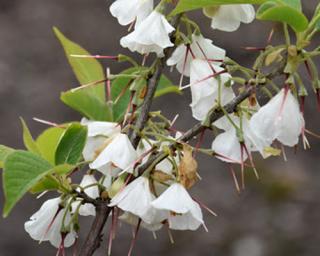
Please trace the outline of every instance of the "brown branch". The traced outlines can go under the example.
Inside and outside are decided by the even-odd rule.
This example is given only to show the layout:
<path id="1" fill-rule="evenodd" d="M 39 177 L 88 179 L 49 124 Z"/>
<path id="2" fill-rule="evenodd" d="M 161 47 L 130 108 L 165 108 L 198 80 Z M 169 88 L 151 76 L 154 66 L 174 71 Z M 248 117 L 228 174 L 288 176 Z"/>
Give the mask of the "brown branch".
<path id="1" fill-rule="evenodd" d="M 170 57 L 175 48 L 176 47 L 167 48 L 164 52 L 164 57 L 158 60 L 155 64 L 155 69 L 152 75 L 148 80 L 147 88 L 147 92 L 141 107 L 140 114 L 137 120 L 134 125 L 135 129 L 130 131 L 129 136 L 131 142 L 135 148 L 138 146 L 140 139 L 140 133 L 144 128 L 149 118 L 149 112 L 150 112 L 154 96 L 160 80 L 166 60 Z M 172 26 L 176 28 L 180 24 L 181 15 L 175 16 L 172 22 Z M 171 41 L 174 42 L 175 40 L 175 32 L 171 36 Z"/>
<path id="2" fill-rule="evenodd" d="M 140 139 L 139 133 L 143 130 L 148 120 L 151 107 L 154 96 L 162 74 L 163 68 L 168 57 L 170 56 L 174 49 L 174 47 L 165 50 L 165 56 L 156 62 L 154 71 L 152 75 L 148 80 L 147 92 L 143 103 L 141 107 L 141 111 L 139 116 L 135 124 L 135 129 L 131 131 L 130 138 L 132 143 L 135 148 L 138 146 Z M 112 208 L 108 207 L 108 202 L 102 201 L 95 204 L 96 208 L 96 215 L 94 221 L 92 225 L 89 233 L 80 251 L 79 256 L 92 256 L 97 249 L 99 248 L 102 237 L 102 232 L 108 218 L 110 212 Z M 173 18 L 172 25 L 176 29 L 180 22 L 181 14 Z M 171 40 L 175 42 L 175 34 L 171 34 Z"/>
<path id="3" fill-rule="evenodd" d="M 201 123 L 197 123 L 194 127 L 190 129 L 179 138 L 178 138 L 176 143 L 171 144 L 170 149 L 175 151 L 180 143 L 181 142 L 187 142 L 205 130 L 209 128 Z M 243 101 L 249 97 L 255 88 L 251 85 L 247 90 L 235 98 L 228 104 L 223 108 L 229 113 L 233 113 L 236 109 Z M 160 162 L 168 156 L 168 153 L 162 151 L 152 156 L 152 157 L 144 164 L 138 168 L 138 173 L 141 174 L 151 166 Z M 218 107 L 213 109 L 209 115 L 209 119 L 210 123 L 213 123 L 224 115 L 222 109 Z"/>
<path id="4" fill-rule="evenodd" d="M 99 201 L 99 202 L 96 206 L 96 216 L 94 220 L 89 233 L 86 240 L 81 249 L 79 256 L 89 256 L 93 255 L 96 250 L 100 247 L 100 244 L 102 240 L 102 232 L 109 215 L 112 208 L 108 207 L 108 201 Z"/>
<path id="5" fill-rule="evenodd" d="M 263 87 L 267 84 L 264 83 L 256 85 L 250 85 L 245 91 L 240 94 L 229 103 L 223 107 L 227 113 L 231 113 L 235 112 L 238 106 L 245 100 L 250 97 L 251 94 L 257 89 L 256 86 L 261 86 Z M 175 151 L 181 142 L 187 142 L 204 131 L 209 128 L 201 123 L 197 123 L 194 127 L 190 129 L 179 138 L 178 138 L 176 143 L 171 144 L 170 149 Z M 168 156 L 168 153 L 161 151 L 156 154 L 152 155 L 147 162 L 138 168 L 138 172 L 140 175 L 150 167 L 155 165 L 155 164 L 159 163 Z M 214 107 L 208 114 L 208 120 L 210 124 L 220 119 L 224 115 L 223 110 L 219 107 Z M 265 78 L 268 80 L 272 80 L 278 76 L 284 74 L 283 71 L 287 61 L 283 61 L 278 68 L 277 68 L 272 72 L 266 75 Z M 246 83 L 249 84 L 249 81 Z"/>

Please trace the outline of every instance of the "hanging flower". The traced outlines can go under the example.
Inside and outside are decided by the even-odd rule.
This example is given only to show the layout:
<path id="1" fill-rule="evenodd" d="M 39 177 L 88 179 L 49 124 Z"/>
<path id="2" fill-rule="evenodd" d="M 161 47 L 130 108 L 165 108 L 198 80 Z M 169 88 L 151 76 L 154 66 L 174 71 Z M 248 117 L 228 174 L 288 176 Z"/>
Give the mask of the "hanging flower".
<path id="1" fill-rule="evenodd" d="M 26 222 L 24 226 L 26 231 L 34 240 L 43 241 L 48 241 L 54 246 L 58 248 L 63 244 L 64 247 L 69 247 L 74 244 L 76 238 L 76 234 L 72 229 L 66 236 L 62 236 L 61 229 L 63 225 L 68 225 L 71 219 L 70 213 L 65 209 L 61 208 L 61 198 L 54 198 L 46 201 L 36 213 L 31 216 L 30 220 Z M 65 221 L 63 224 L 63 220 Z"/>
<path id="2" fill-rule="evenodd" d="M 226 131 L 218 135 L 215 139 L 212 144 L 212 149 L 217 153 L 217 157 L 223 161 L 227 162 L 236 163 L 241 163 L 247 159 L 251 153 L 258 151 L 264 158 L 268 157 L 264 150 L 272 144 L 262 138 L 257 137 L 250 127 L 249 123 L 249 119 L 244 115 L 241 119 L 237 116 L 232 113 L 229 117 L 231 121 L 226 117 L 224 117 L 215 122 L 214 125 L 220 129 L 224 130 Z M 240 131 L 242 133 L 243 141 L 240 141 L 239 135 Z M 237 128 L 233 126 L 236 124 Z M 239 128 L 242 127 L 242 130 Z M 231 120 L 233 123 L 232 125 Z"/>
<path id="3" fill-rule="evenodd" d="M 139 221 L 139 217 L 129 212 L 126 212 L 119 216 L 119 219 L 131 225 L 136 227 L 138 225 Z M 162 223 L 157 223 L 149 224 L 143 221 L 142 220 L 140 226 L 152 232 L 153 232 L 157 231 L 161 229 L 163 225 Z"/>
<path id="4" fill-rule="evenodd" d="M 116 206 L 124 211 L 129 212 L 139 217 L 145 222 L 149 224 L 160 223 L 165 219 L 164 212 L 155 209 L 151 207 L 151 203 L 155 198 L 155 197 L 150 190 L 149 183 L 149 179 L 143 176 L 136 179 L 128 185 L 114 197 L 113 197 L 109 206 L 112 207 Z"/>
<path id="5" fill-rule="evenodd" d="M 222 6 L 204 8 L 205 15 L 212 19 L 211 27 L 222 31 L 231 32 L 236 31 L 240 26 L 241 22 L 246 24 L 250 23 L 254 20 L 255 16 L 255 11 L 253 6 L 249 4 L 231 4 L 229 5 L 220 5 Z"/>
<path id="6" fill-rule="evenodd" d="M 117 18 L 119 23 L 124 26 L 128 25 L 131 23 L 136 22 L 136 25 L 140 24 L 148 15 L 152 12 L 154 3 L 153 4 L 153 0 L 116 0 L 110 7 L 110 11 L 113 16 Z"/>
<path id="7" fill-rule="evenodd" d="M 83 152 L 83 156 L 85 161 L 92 161 L 96 158 L 107 139 L 108 138 L 113 136 L 121 132 L 121 127 L 116 123 L 110 122 L 92 121 L 88 120 L 84 117 L 81 121 L 81 124 L 87 126 L 88 132 L 88 137 Z"/>
<path id="8" fill-rule="evenodd" d="M 133 164 L 137 158 L 137 154 L 130 141 L 127 135 L 121 133 L 109 139 L 109 143 L 102 151 L 96 159 L 89 165 L 91 169 L 96 169 L 103 173 L 105 176 L 111 175 L 115 176 L 121 172 L 116 168 L 123 170 L 128 168 L 133 165 Z"/>
<path id="9" fill-rule="evenodd" d="M 229 87 L 225 87 L 225 83 L 230 80 L 231 76 L 227 73 L 223 73 L 223 69 L 221 67 L 213 65 L 209 65 L 208 61 L 196 59 L 191 62 L 190 83 L 191 90 L 192 96 L 192 101 L 191 105 L 193 116 L 196 119 L 201 121 L 205 119 L 209 110 L 213 108 L 215 104 L 217 104 L 219 100 L 221 105 L 225 105 L 235 97 L 233 90 Z M 215 75 L 220 72 L 220 75 Z"/>
<path id="10" fill-rule="evenodd" d="M 167 65 L 172 66 L 176 65 L 177 70 L 182 74 L 186 76 L 190 76 L 190 66 L 193 59 L 207 60 L 211 63 L 217 65 L 223 62 L 218 62 L 214 60 L 219 60 L 223 61 L 226 55 L 226 51 L 223 49 L 213 45 L 211 40 L 205 38 L 201 35 L 197 35 L 193 34 L 192 37 L 192 44 L 188 46 L 183 44 L 177 47 L 177 48 L 173 53 L 171 57 L 167 61 Z"/>
<path id="11" fill-rule="evenodd" d="M 164 210 L 166 211 L 167 217 L 169 224 L 169 228 L 177 230 L 194 230 L 198 229 L 202 225 L 204 225 L 202 213 L 201 209 L 198 203 L 193 200 L 190 196 L 186 190 L 182 185 L 178 183 L 174 183 L 163 193 L 155 200 L 151 204 L 155 209 Z"/>
<path id="12" fill-rule="evenodd" d="M 296 145 L 299 141 L 299 137 L 303 130 L 305 123 L 302 113 L 300 111 L 298 102 L 292 94 L 290 89 L 287 88 L 283 89 L 275 96 L 264 106 L 256 113 L 252 117 L 250 123 L 250 127 L 254 134 L 258 137 L 268 141 L 270 144 L 276 139 L 284 145 L 291 147 Z"/>
<path id="13" fill-rule="evenodd" d="M 84 193 L 89 197 L 93 199 L 95 199 L 99 197 L 100 196 L 98 187 L 97 185 L 93 186 L 93 185 L 98 183 L 94 176 L 89 174 L 85 174 L 87 175 L 84 175 L 81 182 L 79 186 L 83 188 L 84 188 Z M 80 206 L 79 210 L 79 214 L 83 216 L 95 216 L 96 212 L 95 210 L 95 206 L 89 203 L 85 203 Z M 79 206 L 79 204 L 83 203 L 80 201 L 77 201 L 72 204 L 72 208 L 74 212 Z M 80 189 L 79 188 L 76 190 L 80 192 Z"/>
<path id="14" fill-rule="evenodd" d="M 122 47 L 129 48 L 132 52 L 136 51 L 142 54 L 148 54 L 154 52 L 159 56 L 163 56 L 163 49 L 174 46 L 170 39 L 169 34 L 175 30 L 169 23 L 166 19 L 164 15 L 155 10 L 144 20 L 137 26 L 133 32 L 126 36 L 121 39 L 120 43 Z"/>

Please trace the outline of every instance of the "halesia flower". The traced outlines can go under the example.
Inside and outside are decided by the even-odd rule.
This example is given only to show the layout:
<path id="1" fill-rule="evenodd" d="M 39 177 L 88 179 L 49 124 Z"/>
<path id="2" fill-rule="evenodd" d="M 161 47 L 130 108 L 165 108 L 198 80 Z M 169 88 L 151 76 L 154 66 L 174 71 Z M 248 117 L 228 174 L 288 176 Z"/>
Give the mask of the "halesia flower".
<path id="1" fill-rule="evenodd" d="M 128 25 L 131 23 L 136 22 L 136 25 L 140 24 L 152 11 L 153 9 L 153 0 L 116 0 L 110 7 L 110 11 L 113 16 L 117 18 L 119 23 L 124 26 Z"/>
<path id="2" fill-rule="evenodd" d="M 231 4 L 229 5 L 222 5 L 218 7 L 213 7 L 205 8 L 204 11 L 205 15 L 213 19 L 212 20 L 211 26 L 213 29 L 217 29 L 222 31 L 231 32 L 236 31 L 240 26 L 241 22 L 246 24 L 250 23 L 254 20 L 255 16 L 255 10 L 253 6 L 249 4 Z"/>
<path id="3" fill-rule="evenodd" d="M 219 102 L 222 106 L 230 102 L 235 96 L 232 88 L 225 86 L 226 82 L 230 80 L 231 76 L 227 73 L 223 73 L 223 69 L 221 67 L 213 65 L 211 67 L 208 62 L 204 60 L 195 59 L 191 62 L 190 83 L 191 90 L 192 96 L 192 101 L 191 105 L 193 116 L 197 120 L 201 121 L 205 119 L 209 110 L 212 109 Z M 218 76 L 217 73 L 222 73 Z"/>
<path id="4" fill-rule="evenodd" d="M 152 203 L 152 205 L 155 209 L 164 210 L 166 211 L 170 229 L 181 230 L 194 230 L 198 229 L 202 225 L 204 225 L 203 217 L 201 209 L 198 203 L 193 200 L 190 196 L 186 190 L 182 185 L 178 183 L 174 183 L 163 193 L 155 200 Z"/>
<path id="5" fill-rule="evenodd" d="M 154 52 L 159 56 L 163 56 L 163 50 L 174 45 L 170 40 L 170 33 L 175 30 L 166 19 L 164 15 L 155 10 L 144 20 L 137 26 L 136 26 L 135 30 L 128 35 L 122 38 L 120 42 L 121 46 L 129 49 L 134 52 L 136 51 L 142 54 L 148 54 Z"/>
<path id="6" fill-rule="evenodd" d="M 213 45 L 211 40 L 205 38 L 201 35 L 197 35 L 193 34 L 192 37 L 192 44 L 188 46 L 183 44 L 177 47 L 177 48 L 173 53 L 171 57 L 167 61 L 167 65 L 172 66 L 176 65 L 177 70 L 182 74 L 189 77 L 190 75 L 190 69 L 191 61 L 194 59 L 206 60 L 211 63 L 216 65 L 220 64 L 214 60 L 223 61 L 225 58 L 226 54 L 225 50 L 214 45 Z"/>
<path id="7" fill-rule="evenodd" d="M 289 88 L 283 89 L 275 96 L 264 106 L 256 113 L 253 115 L 250 121 L 250 127 L 254 134 L 258 137 L 268 141 L 271 143 L 276 139 L 284 145 L 291 147 L 296 145 L 299 141 L 299 137 L 303 130 L 305 126 L 305 122 L 302 114 L 300 111 L 299 104 Z"/>
<path id="8" fill-rule="evenodd" d="M 84 188 L 84 193 L 89 197 L 93 199 L 95 199 L 99 197 L 100 196 L 98 187 L 99 186 L 95 185 L 93 185 L 98 183 L 94 176 L 89 174 L 86 174 L 82 179 L 81 184 L 80 182 L 80 187 Z M 79 206 L 79 214 L 83 216 L 95 216 L 95 206 L 89 203 L 81 204 L 82 202 L 77 201 L 72 204 L 73 211 L 75 211 Z M 80 189 L 76 189 L 80 192 Z"/>
<path id="9" fill-rule="evenodd" d="M 130 167 L 135 162 L 137 158 L 137 154 L 130 141 L 127 135 L 121 133 L 109 139 L 109 143 L 102 151 L 96 159 L 89 165 L 91 169 L 96 169 L 98 170 L 107 176 L 111 174 L 118 175 L 111 172 L 116 168 L 120 168 L 118 169 L 124 170 Z"/>
<path id="10" fill-rule="evenodd" d="M 76 237 L 76 233 L 72 230 L 63 238 L 61 231 L 63 224 L 63 218 L 65 222 L 64 225 L 68 225 L 71 219 L 71 216 L 69 212 L 64 212 L 68 210 L 60 208 L 61 198 L 54 198 L 46 201 L 36 213 L 31 216 L 30 220 L 26 222 L 24 226 L 26 231 L 34 240 L 43 241 L 48 241 L 54 246 L 59 248 L 63 242 L 64 247 L 69 247 L 73 245 L 75 241 Z M 64 219 L 65 213 L 66 215 Z"/>
<path id="11" fill-rule="evenodd" d="M 129 212 L 126 212 L 119 216 L 119 219 L 131 225 L 136 227 L 138 225 L 139 221 L 139 217 Z M 157 231 L 161 229 L 163 225 L 162 223 L 155 223 L 149 224 L 143 221 L 141 221 L 141 227 L 142 227 L 152 232 L 153 232 Z"/>
<path id="12" fill-rule="evenodd" d="M 229 115 L 229 117 L 236 126 L 237 126 L 238 130 L 231 123 L 226 116 L 215 122 L 214 125 L 220 129 L 225 130 L 224 132 L 218 135 L 215 139 L 212 144 L 212 149 L 217 153 L 217 157 L 223 161 L 233 163 L 242 163 L 250 156 L 251 152 L 255 152 L 258 151 L 265 158 L 268 156 L 265 152 L 265 148 L 269 147 L 271 143 L 267 140 L 257 137 L 250 127 L 249 120 L 245 115 L 241 118 L 235 115 Z M 243 141 L 240 141 L 239 134 L 240 131 L 242 133 Z M 242 130 L 239 128 L 242 127 Z"/>
<path id="13" fill-rule="evenodd" d="M 121 132 L 121 127 L 116 123 L 110 122 L 94 121 L 88 120 L 84 117 L 81 121 L 81 124 L 87 126 L 88 132 L 88 136 L 87 141 L 85 147 L 83 151 L 83 156 L 86 162 L 87 161 L 93 161 L 97 156 L 99 152 L 108 138 L 113 136 Z"/>
<path id="14" fill-rule="evenodd" d="M 111 207 L 116 206 L 124 211 L 129 212 L 137 216 L 146 223 L 150 224 L 159 223 L 165 219 L 164 212 L 158 210 L 151 207 L 151 203 L 155 198 L 155 197 L 150 190 L 149 179 L 143 176 L 136 179 L 128 185 L 114 197 L 112 199 L 109 205 Z"/>

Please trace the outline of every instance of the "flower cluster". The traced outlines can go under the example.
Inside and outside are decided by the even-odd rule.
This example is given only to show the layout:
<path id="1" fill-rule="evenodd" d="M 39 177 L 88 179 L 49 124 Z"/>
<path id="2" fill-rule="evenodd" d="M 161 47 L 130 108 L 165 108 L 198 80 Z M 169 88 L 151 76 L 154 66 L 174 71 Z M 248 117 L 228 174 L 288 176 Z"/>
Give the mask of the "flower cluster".
<path id="1" fill-rule="evenodd" d="M 201 140 L 195 148 L 188 144 L 189 140 L 183 140 L 184 134 L 173 128 L 174 123 L 167 120 L 160 125 L 154 119 L 165 119 L 160 113 L 149 114 L 149 123 L 139 131 L 140 141 L 135 146 L 130 135 L 135 129 L 132 121 L 141 113 L 133 111 L 140 105 L 138 100 L 134 107 L 131 101 L 122 122 L 95 121 L 84 118 L 80 122 L 87 130 L 86 142 L 82 152 L 82 157 L 89 168 L 79 185 L 70 185 L 70 193 L 63 193 L 60 197 L 46 201 L 39 210 L 25 224 L 25 229 L 34 240 L 49 241 L 61 251 L 75 243 L 79 229 L 78 216 L 96 216 L 96 203 L 101 201 L 106 202 L 112 211 L 113 224 L 110 236 L 113 240 L 114 224 L 119 220 L 155 232 L 164 227 L 174 230 L 196 230 L 202 226 L 206 229 L 203 218 L 202 207 L 212 213 L 209 208 L 189 194 L 189 190 L 199 180 L 198 167 L 194 154 L 201 149 Z M 243 79 L 241 89 L 234 85 L 240 81 L 233 77 L 232 60 L 227 57 L 226 50 L 213 44 L 212 40 L 204 37 L 201 33 L 199 27 L 185 17 L 180 17 L 187 29 L 187 34 L 182 33 L 181 28 L 172 25 L 172 18 L 165 15 L 165 1 L 154 7 L 154 0 L 116 0 L 110 7 L 111 14 L 124 26 L 130 25 L 131 32 L 120 40 L 121 46 L 146 57 L 153 53 L 171 68 L 175 67 L 181 76 L 179 90 L 190 89 L 192 99 L 190 105 L 192 116 L 204 126 L 217 132 L 210 149 L 202 149 L 225 162 L 240 165 L 243 173 L 245 164 L 255 169 L 252 153 L 257 151 L 264 158 L 278 154 L 278 145 L 292 147 L 298 145 L 300 135 L 306 143 L 304 117 L 298 101 L 295 86 L 287 78 L 284 86 L 265 104 L 257 100 L 256 93 L 251 87 L 266 83 L 265 79 L 260 82 L 258 72 L 253 72 L 254 79 L 249 81 Z M 237 30 L 241 23 L 249 23 L 254 20 L 255 10 L 252 5 L 246 4 L 216 6 L 204 8 L 204 14 L 212 20 L 211 28 L 229 32 Z M 250 90 L 250 99 L 239 103 L 231 110 L 226 107 L 236 101 L 240 92 Z M 212 122 L 210 114 L 218 109 L 224 114 Z M 159 158 L 154 159 L 158 152 L 164 152 Z M 184 77 L 190 81 L 184 86 Z M 140 82 L 144 79 L 132 77 Z M 155 161 L 148 165 L 151 160 Z"/>

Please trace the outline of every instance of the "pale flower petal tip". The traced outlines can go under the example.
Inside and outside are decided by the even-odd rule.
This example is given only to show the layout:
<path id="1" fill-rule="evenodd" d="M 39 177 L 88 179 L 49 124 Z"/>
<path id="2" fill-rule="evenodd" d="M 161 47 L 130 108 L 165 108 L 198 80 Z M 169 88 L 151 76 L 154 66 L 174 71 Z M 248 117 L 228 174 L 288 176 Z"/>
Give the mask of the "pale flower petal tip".
<path id="1" fill-rule="evenodd" d="M 121 46 L 125 48 L 129 48 L 133 52 L 137 51 L 141 54 L 148 54 L 154 52 L 159 56 L 163 56 L 163 50 L 174 45 L 170 40 L 170 33 L 175 30 L 166 19 L 165 16 L 154 10 L 150 15 L 137 26 L 136 26 L 135 30 L 128 35 L 122 38 L 120 41 Z"/>
<path id="2" fill-rule="evenodd" d="M 36 213 L 31 216 L 30 220 L 26 222 L 24 226 L 26 231 L 34 240 L 43 241 L 48 241 L 54 246 L 58 248 L 63 241 L 65 247 L 69 247 L 74 244 L 77 235 L 72 229 L 63 240 L 61 233 L 62 222 L 65 221 L 65 224 L 68 225 L 71 219 L 71 214 L 64 209 L 60 208 L 61 198 L 54 198 L 46 201 Z"/>
<path id="3" fill-rule="evenodd" d="M 230 102 L 235 96 L 235 95 L 231 87 L 226 87 L 225 85 L 231 78 L 230 74 L 224 72 L 223 74 L 224 69 L 220 67 L 215 65 L 211 65 L 205 60 L 196 59 L 191 62 L 190 85 L 192 97 L 192 101 L 191 106 L 193 117 L 199 121 L 203 121 L 206 117 L 209 111 L 220 101 L 220 104 L 224 105 Z M 223 73 L 219 75 L 220 76 L 215 76 L 216 73 Z"/>
<path id="4" fill-rule="evenodd" d="M 249 4 L 231 4 L 229 5 L 223 5 L 219 7 L 214 12 L 213 11 L 211 16 L 212 20 L 211 27 L 214 29 L 216 29 L 227 32 L 231 32 L 235 31 L 239 28 L 241 23 L 246 23 L 246 24 L 250 23 L 254 20 L 255 16 L 255 10 L 253 6 Z"/>
<path id="5" fill-rule="evenodd" d="M 139 217 L 145 222 L 149 224 L 160 223 L 165 219 L 164 212 L 155 209 L 151 207 L 151 203 L 155 198 L 155 197 L 150 190 L 148 178 L 144 177 L 139 177 L 128 185 L 122 190 L 114 197 L 112 199 L 109 205 L 111 207 L 116 206 L 124 211 L 129 212 Z"/>
<path id="6" fill-rule="evenodd" d="M 111 141 L 93 162 L 89 165 L 91 169 L 96 169 L 101 171 L 100 167 L 104 169 L 102 169 L 103 174 L 108 175 L 111 173 L 106 173 L 112 171 L 113 167 L 118 168 L 124 170 L 132 165 L 138 158 L 136 150 L 133 147 L 127 135 L 121 133 L 113 137 Z"/>
<path id="7" fill-rule="evenodd" d="M 182 45 L 178 46 L 176 50 L 174 51 L 172 55 L 167 61 L 167 66 L 176 66 L 177 70 L 182 74 L 189 77 L 190 75 L 191 63 L 193 59 L 205 60 L 210 63 L 216 65 L 220 65 L 226 56 L 226 51 L 223 49 L 212 44 L 212 41 L 203 37 L 202 35 L 197 35 L 193 34 L 192 37 L 192 42 L 190 46 Z"/>
<path id="8" fill-rule="evenodd" d="M 202 212 L 199 204 L 192 199 L 186 190 L 182 185 L 178 183 L 174 183 L 164 192 L 155 200 L 150 204 L 157 209 L 166 211 L 167 217 L 169 224 L 169 228 L 177 230 L 197 230 L 200 226 L 204 224 Z"/>
<path id="9" fill-rule="evenodd" d="M 95 199 L 99 197 L 100 196 L 99 191 L 98 185 L 93 185 L 98 183 L 98 182 L 93 175 L 85 174 L 80 184 L 80 187 L 84 189 L 84 193 L 89 197 L 93 199 Z M 78 207 L 79 209 L 79 214 L 83 216 L 94 216 L 96 215 L 95 206 L 89 203 L 82 204 L 81 201 L 77 201 L 72 204 L 72 209 L 73 211 L 77 210 Z M 80 192 L 80 188 L 76 190 Z"/>
<path id="10" fill-rule="evenodd" d="M 261 107 L 259 111 L 253 115 L 250 121 L 250 128 L 255 136 L 262 139 L 266 140 L 270 142 L 277 140 L 286 146 L 292 147 L 298 144 L 300 136 L 305 126 L 304 118 L 300 110 L 298 101 L 293 95 L 290 89 L 282 89 L 279 93 L 270 100 L 265 106 Z"/>
<path id="11" fill-rule="evenodd" d="M 130 24 L 134 22 L 135 22 L 137 26 L 139 24 L 152 12 L 154 4 L 154 0 L 115 0 L 110 7 L 110 11 L 112 15 L 118 19 L 119 24 L 125 26 Z"/>

